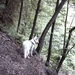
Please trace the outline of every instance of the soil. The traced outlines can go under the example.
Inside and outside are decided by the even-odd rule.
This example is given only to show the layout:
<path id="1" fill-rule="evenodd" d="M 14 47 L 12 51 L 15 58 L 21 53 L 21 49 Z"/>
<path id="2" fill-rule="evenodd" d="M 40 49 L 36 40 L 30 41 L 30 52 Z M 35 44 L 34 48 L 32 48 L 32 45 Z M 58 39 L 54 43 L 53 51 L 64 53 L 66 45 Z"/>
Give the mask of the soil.
<path id="1" fill-rule="evenodd" d="M 15 44 L 5 33 L 1 32 L 0 33 L 0 75 L 56 75 L 53 71 L 48 68 L 43 65 L 45 64 L 42 64 L 40 56 L 38 54 L 34 54 L 34 56 L 29 58 L 30 59 L 24 59 L 23 56 L 23 52 L 22 47 Z"/>

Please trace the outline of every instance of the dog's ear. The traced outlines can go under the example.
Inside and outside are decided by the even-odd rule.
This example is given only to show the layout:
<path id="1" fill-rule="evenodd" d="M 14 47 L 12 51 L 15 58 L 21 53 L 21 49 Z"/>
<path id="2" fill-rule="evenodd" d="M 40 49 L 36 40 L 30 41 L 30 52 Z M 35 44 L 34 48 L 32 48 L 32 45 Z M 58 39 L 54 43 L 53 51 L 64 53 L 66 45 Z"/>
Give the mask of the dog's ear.
<path id="1" fill-rule="evenodd" d="M 39 35 L 37 34 L 33 34 L 34 37 L 39 37 Z"/>
<path id="2" fill-rule="evenodd" d="M 39 40 L 37 36 L 35 36 L 34 39 L 38 45 L 39 41 Z"/>
<path id="3" fill-rule="evenodd" d="M 38 39 L 38 38 L 37 34 L 34 38 Z"/>
<path id="4" fill-rule="evenodd" d="M 36 39 L 38 37 L 36 36 L 33 38 Z"/>
<path id="5" fill-rule="evenodd" d="M 36 35 L 34 35 L 34 38 L 38 36 Z"/>

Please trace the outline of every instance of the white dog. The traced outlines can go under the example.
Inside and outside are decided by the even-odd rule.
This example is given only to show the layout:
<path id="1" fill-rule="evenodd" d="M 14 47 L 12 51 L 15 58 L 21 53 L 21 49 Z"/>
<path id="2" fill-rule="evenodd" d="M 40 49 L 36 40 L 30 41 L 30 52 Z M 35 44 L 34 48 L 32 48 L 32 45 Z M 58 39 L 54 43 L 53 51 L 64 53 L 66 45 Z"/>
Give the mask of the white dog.
<path id="1" fill-rule="evenodd" d="M 34 45 L 38 43 L 39 41 L 38 42 L 38 37 L 36 35 L 33 39 L 24 41 L 23 44 L 24 56 L 24 58 L 27 58 L 29 55 L 30 53 L 32 57 L 32 55 L 34 49 Z"/>

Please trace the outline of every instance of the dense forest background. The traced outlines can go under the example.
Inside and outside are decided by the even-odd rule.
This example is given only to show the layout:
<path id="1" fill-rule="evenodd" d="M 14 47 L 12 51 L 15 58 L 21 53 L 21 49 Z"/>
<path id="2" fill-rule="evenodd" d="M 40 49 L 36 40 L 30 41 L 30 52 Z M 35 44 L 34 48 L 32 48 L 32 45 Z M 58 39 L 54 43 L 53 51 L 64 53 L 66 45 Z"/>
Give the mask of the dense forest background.
<path id="1" fill-rule="evenodd" d="M 58 15 L 54 20 L 50 27 L 50 28 L 47 33 L 44 37 L 45 38 L 43 44 L 43 48 L 39 49 L 37 51 L 43 59 L 43 61 L 45 64 L 47 66 L 51 68 L 57 72 L 58 72 L 60 67 L 62 68 L 60 70 L 66 73 L 66 75 L 74 75 L 75 73 L 75 59 L 74 61 L 75 55 L 75 37 L 74 39 L 75 35 L 74 31 L 75 29 L 75 11 L 75 1 L 73 0 L 41 0 L 9 0 L 0 0 L 0 29 L 1 31 L 6 33 L 7 35 L 11 37 L 11 39 L 15 40 L 16 45 L 17 44 L 21 44 L 24 40 L 30 39 L 31 32 L 33 27 L 33 25 L 35 25 L 33 34 L 32 38 L 33 37 L 36 35 L 38 35 L 39 39 L 42 39 L 40 38 L 45 28 L 48 24 L 49 22 L 52 18 L 54 13 L 56 13 L 58 11 L 60 3 L 66 1 L 62 8 L 60 12 L 58 12 Z M 37 46 L 35 47 L 38 49 Z M 54 28 L 53 26 L 54 23 Z M 53 27 L 53 32 L 52 30 Z M 52 40 L 51 38 L 52 35 Z M 35 17 L 36 16 L 38 17 Z"/>

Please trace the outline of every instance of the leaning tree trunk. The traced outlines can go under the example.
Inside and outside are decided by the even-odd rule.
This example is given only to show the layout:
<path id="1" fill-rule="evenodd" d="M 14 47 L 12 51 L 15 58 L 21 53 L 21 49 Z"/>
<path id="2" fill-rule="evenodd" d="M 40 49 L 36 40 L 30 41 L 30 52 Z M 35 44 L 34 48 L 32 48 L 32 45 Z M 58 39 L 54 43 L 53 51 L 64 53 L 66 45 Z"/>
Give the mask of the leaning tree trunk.
<path id="1" fill-rule="evenodd" d="M 51 55 L 52 43 L 53 35 L 55 23 L 55 22 L 54 20 L 53 25 L 51 31 L 50 39 L 48 51 L 48 56 L 47 57 L 46 64 L 44 65 L 48 66 L 49 64 L 50 57 Z M 57 11 L 57 8 L 59 4 L 59 0 L 57 0 L 55 11 Z"/>
<path id="2" fill-rule="evenodd" d="M 33 26 L 30 37 L 29 38 L 29 39 L 33 39 L 32 38 L 34 31 L 36 23 L 39 10 L 40 6 L 41 0 L 38 1 L 38 2 L 36 11 L 34 19 Z"/>
<path id="3" fill-rule="evenodd" d="M 62 1 L 59 5 L 56 12 L 54 13 L 51 19 L 48 23 L 43 32 L 39 40 L 39 42 L 38 46 L 36 50 L 39 54 L 40 53 L 43 45 L 44 39 L 50 27 L 53 23 L 59 13 L 62 8 L 63 5 L 65 4 L 66 0 L 62 0 Z"/>

